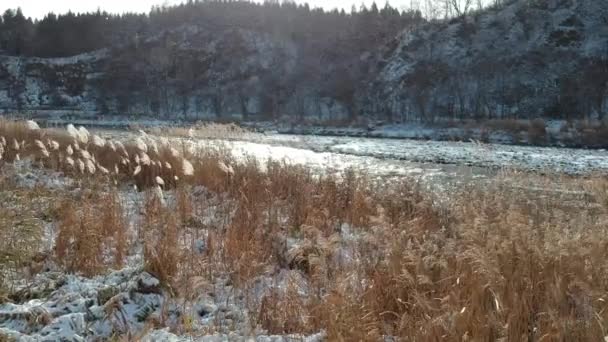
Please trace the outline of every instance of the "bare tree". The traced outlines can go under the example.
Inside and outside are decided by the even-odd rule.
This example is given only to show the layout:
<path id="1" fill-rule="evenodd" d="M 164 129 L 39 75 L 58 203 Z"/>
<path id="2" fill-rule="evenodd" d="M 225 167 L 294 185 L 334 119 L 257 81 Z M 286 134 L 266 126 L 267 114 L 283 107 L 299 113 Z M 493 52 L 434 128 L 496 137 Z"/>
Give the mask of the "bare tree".
<path id="1" fill-rule="evenodd" d="M 436 1 L 432 0 L 425 0 L 423 4 L 424 4 L 424 15 L 428 20 L 437 19 L 440 15 L 440 11 L 437 5 L 436 6 Z"/>
<path id="2" fill-rule="evenodd" d="M 451 0 L 437 0 L 442 8 L 443 8 L 444 14 L 445 19 L 452 17 L 452 13 L 453 13 L 452 9 Z"/>
<path id="3" fill-rule="evenodd" d="M 470 8 L 472 1 L 473 0 L 451 0 L 452 7 L 457 16 L 466 16 Z"/>

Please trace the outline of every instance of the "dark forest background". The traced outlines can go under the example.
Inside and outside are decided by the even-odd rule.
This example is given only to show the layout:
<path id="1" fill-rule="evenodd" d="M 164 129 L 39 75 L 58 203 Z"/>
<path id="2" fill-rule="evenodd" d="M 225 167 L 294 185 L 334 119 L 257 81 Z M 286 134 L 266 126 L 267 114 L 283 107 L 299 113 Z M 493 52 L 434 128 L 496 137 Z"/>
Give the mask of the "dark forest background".
<path id="1" fill-rule="evenodd" d="M 127 44 L 141 37 L 148 37 L 163 31 L 187 24 L 205 25 L 210 30 L 220 30 L 230 26 L 285 36 L 299 42 L 307 42 L 312 45 L 320 41 L 333 42 L 338 38 L 351 42 L 352 47 L 362 50 L 392 37 L 406 26 L 423 21 L 421 13 L 417 11 L 401 11 L 387 4 L 380 8 L 374 3 L 368 8 L 363 5 L 347 13 L 343 10 L 326 11 L 318 8 L 311 9 L 308 4 L 298 4 L 287 1 L 267 1 L 261 4 L 245 1 L 199 0 L 190 0 L 185 3 L 169 7 L 156 6 L 147 14 L 128 14 L 118 15 L 100 11 L 89 13 L 48 14 L 42 20 L 33 20 L 20 10 L 6 10 L 0 19 L 0 49 L 6 54 L 17 56 L 56 57 L 71 56 L 107 47 Z"/>

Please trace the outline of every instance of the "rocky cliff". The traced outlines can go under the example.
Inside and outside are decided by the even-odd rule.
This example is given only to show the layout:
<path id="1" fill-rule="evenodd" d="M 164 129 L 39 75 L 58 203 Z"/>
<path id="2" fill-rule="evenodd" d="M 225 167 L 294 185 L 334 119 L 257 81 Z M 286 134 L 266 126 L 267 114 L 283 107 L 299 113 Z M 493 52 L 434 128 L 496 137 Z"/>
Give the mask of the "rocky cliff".
<path id="1" fill-rule="evenodd" d="M 499 8 L 492 8 L 448 21 L 429 22 L 407 28 L 389 43 L 372 47 L 360 53 L 347 55 L 342 45 L 352 43 L 337 39 L 316 51 L 314 46 L 284 35 L 231 26 L 211 29 L 204 24 L 187 24 L 149 36 L 133 38 L 129 43 L 77 56 L 64 58 L 0 57 L 0 110 L 5 112 L 51 110 L 85 115 L 112 114 L 144 115 L 170 119 L 264 120 L 303 121 L 340 123 L 370 119 L 394 122 L 492 118 L 602 118 L 608 111 L 608 2 L 593 0 L 520 0 Z"/>
<path id="2" fill-rule="evenodd" d="M 448 22 L 429 24 L 403 32 L 394 46 L 385 48 L 384 57 L 379 60 L 372 86 L 362 91 L 360 106 L 364 113 L 396 120 L 456 118 L 549 118 L 572 119 L 604 116 L 608 111 L 608 2 L 592 0 L 533 0 L 514 2 L 504 8 L 488 10 Z"/>
<path id="3" fill-rule="evenodd" d="M 160 118 L 193 120 L 200 119 L 269 119 L 293 115 L 294 119 L 315 118 L 321 121 L 334 120 L 347 120 L 351 114 L 342 99 L 323 94 L 324 88 L 333 81 L 321 80 L 322 74 L 331 74 L 333 68 L 339 68 L 340 60 L 312 67 L 303 62 L 305 51 L 293 42 L 266 34 L 232 27 L 212 36 L 202 27 L 186 26 L 151 37 L 125 47 L 104 50 L 66 58 L 43 58 L 0 57 L 0 106 L 5 112 L 28 110 L 82 111 L 92 115 L 103 113 L 155 116 Z"/>

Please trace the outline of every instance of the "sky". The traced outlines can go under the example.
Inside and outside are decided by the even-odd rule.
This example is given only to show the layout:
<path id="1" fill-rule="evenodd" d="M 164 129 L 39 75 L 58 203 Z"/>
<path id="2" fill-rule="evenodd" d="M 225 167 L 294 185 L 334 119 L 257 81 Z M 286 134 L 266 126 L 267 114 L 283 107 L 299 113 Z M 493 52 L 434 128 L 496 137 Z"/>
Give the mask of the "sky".
<path id="1" fill-rule="evenodd" d="M 21 7 L 25 16 L 40 19 L 47 13 L 52 12 L 57 14 L 66 12 L 70 10 L 73 12 L 88 12 L 95 11 L 99 8 L 112 13 L 137 12 L 148 12 L 153 5 L 160 5 L 165 4 L 169 5 L 183 2 L 179 0 L 0 0 L 0 9 L 2 13 L 7 9 Z M 322 7 L 327 9 L 340 8 L 345 8 L 348 12 L 354 3 L 358 8 L 362 3 L 369 5 L 374 1 L 372 0 L 296 0 L 296 2 L 307 2 L 313 7 Z M 389 0 L 390 4 L 395 7 L 400 8 L 410 3 L 410 0 Z M 377 6 L 383 6 L 386 0 L 376 0 Z"/>

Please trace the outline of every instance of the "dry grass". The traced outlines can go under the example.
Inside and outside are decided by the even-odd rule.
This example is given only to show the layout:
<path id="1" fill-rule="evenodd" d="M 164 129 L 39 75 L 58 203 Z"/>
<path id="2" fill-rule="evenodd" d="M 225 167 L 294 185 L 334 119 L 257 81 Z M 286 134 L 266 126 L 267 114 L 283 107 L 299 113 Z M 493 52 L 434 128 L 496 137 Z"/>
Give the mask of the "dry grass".
<path id="1" fill-rule="evenodd" d="M 140 189 L 158 186 L 165 188 L 171 188 L 182 182 L 186 182 L 193 172 L 191 162 L 185 157 L 187 153 L 170 145 L 168 141 L 159 141 L 144 135 L 126 143 L 104 139 L 90 133 L 82 127 L 78 129 L 70 125 L 66 131 L 49 129 L 42 130 L 28 127 L 26 123 L 9 121 L 2 119 L 0 123 L 0 157 L 3 162 L 11 162 L 23 158 L 32 158 L 38 164 L 45 167 L 62 171 L 67 174 L 82 178 L 102 178 L 117 181 L 132 180 Z"/>
<path id="2" fill-rule="evenodd" d="M 547 137 L 546 124 L 544 120 L 540 119 L 536 119 L 531 121 L 527 130 L 529 140 L 532 144 L 537 145 L 547 144 Z"/>
<path id="3" fill-rule="evenodd" d="M 464 127 L 469 133 L 469 137 L 473 129 L 480 129 L 480 140 L 483 142 L 490 142 L 490 132 L 499 132 L 508 134 L 515 143 L 521 143 L 526 136 L 527 143 L 538 145 L 543 145 L 548 144 L 546 128 L 546 122 L 542 119 L 527 120 L 505 119 L 495 119 L 479 122 L 471 122 Z"/>
<path id="4" fill-rule="evenodd" d="M 163 284 L 170 285 L 174 285 L 176 276 L 178 272 L 179 255 L 181 249 L 178 239 L 178 218 L 174 211 L 165 209 L 160 198 L 155 192 L 150 192 L 146 197 L 143 228 L 143 235 L 139 238 L 144 244 L 144 253 L 145 267 L 147 271 L 157 277 Z"/>
<path id="5" fill-rule="evenodd" d="M 605 192 L 588 193 L 588 182 L 560 178 L 570 189 L 547 198 L 533 192 L 527 197 L 521 189 L 509 190 L 507 181 L 487 189 L 469 189 L 451 200 L 451 207 L 441 209 L 411 183 L 390 186 L 386 189 L 370 189 L 363 177 L 346 174 L 341 180 L 314 177 L 305 169 L 270 163 L 267 173 L 259 173 L 252 166 L 236 169 L 225 190 L 233 194 L 236 211 L 226 231 L 215 233 L 216 251 L 232 273 L 237 286 L 246 287 L 249 280 L 266 273 L 270 266 L 302 272 L 313 290 L 305 295 L 275 290 L 263 298 L 258 309 L 258 324 L 275 333 L 311 332 L 326 329 L 330 340 L 376 340 L 387 334 L 411 340 L 495 340 L 597 340 L 606 335 L 605 298 L 608 280 L 605 276 L 607 249 Z M 346 242 L 340 232 L 341 223 L 349 223 L 361 237 L 354 242 Z M 337 256 L 344 249 L 357 258 L 346 260 Z M 297 246 L 286 246 L 287 237 L 300 239 Z M 587 192 L 586 196 L 570 198 L 570 191 Z M 596 179 L 593 188 L 600 189 L 605 180 Z M 275 236 L 273 243 L 269 245 L 268 236 Z M 556 184 L 547 184 L 549 190 Z"/>
<path id="6" fill-rule="evenodd" d="M 99 274 L 111 267 L 119 268 L 123 265 L 127 252 L 127 248 L 129 243 L 127 233 L 128 227 L 119 196 L 115 193 L 99 195 L 91 193 L 76 199 L 66 197 L 61 205 L 59 217 L 58 232 L 55 244 L 54 251 L 59 263 L 64 266 L 67 271 L 91 276 Z"/>
<path id="7" fill-rule="evenodd" d="M 44 252 L 46 242 L 44 238 L 44 226 L 57 218 L 57 199 L 62 198 L 64 194 L 37 187 L 30 189 L 24 189 L 13 182 L 0 169 L 0 304 L 16 296 L 13 286 L 15 281 L 24 278 L 28 279 L 39 272 L 47 256 Z"/>
<path id="8" fill-rule="evenodd" d="M 223 139 L 227 140 L 236 139 L 242 139 L 248 137 L 254 137 L 257 133 L 233 123 L 200 122 L 193 125 L 186 127 L 156 128 L 149 129 L 149 133 L 153 135 L 165 135 L 188 138 L 205 139 Z"/>
<path id="9" fill-rule="evenodd" d="M 524 120 L 508 119 L 496 119 L 492 120 L 483 121 L 483 125 L 488 128 L 494 130 L 500 130 L 512 133 L 518 133 L 527 131 L 532 124 L 528 121 Z"/>
<path id="10" fill-rule="evenodd" d="M 124 209 L 115 195 L 85 197 L 65 202 L 59 215 L 60 233 L 55 250 L 66 269 L 92 275 L 121 264 L 130 244 L 142 243 L 146 269 L 160 279 L 175 297 L 194 298 L 219 276 L 227 275 L 233 285 L 246 293 L 258 279 L 288 272 L 288 280 L 272 285 L 261 298 L 246 298 L 252 318 L 252 328 L 259 327 L 273 333 L 313 333 L 323 329 L 331 341 L 376 341 L 391 335 L 401 340 L 494 341 L 598 341 L 608 334 L 608 180 L 599 177 L 577 178 L 508 174 L 496 178 L 488 185 L 462 189 L 439 202 L 411 181 L 379 185 L 369 182 L 366 176 L 348 171 L 339 176 L 316 175 L 306 168 L 270 161 L 262 165 L 253 159 L 237 163 L 223 150 L 172 153 L 169 145 L 149 153 L 152 160 L 191 163 L 192 172 L 179 172 L 177 182 L 158 186 L 150 180 L 163 170 L 147 168 L 145 178 L 133 176 L 132 164 L 143 149 L 134 144 L 125 147 L 130 164 L 121 167 L 115 177 L 104 176 L 95 179 L 134 182 L 149 189 L 142 206 L 143 214 L 136 240 L 130 240 L 124 224 Z M 119 158 L 103 149 L 88 148 L 100 165 Z M 58 167 L 43 160 L 47 157 L 30 154 L 46 166 Z M 175 188 L 168 200 L 160 188 Z M 30 134 L 44 139 L 45 131 Z"/>
<path id="11" fill-rule="evenodd" d="M 478 138 L 483 142 L 490 142 L 490 132 L 500 132 L 508 134 L 516 144 L 524 141 L 530 144 L 537 145 L 548 145 L 560 143 L 569 146 L 579 146 L 591 148 L 604 148 L 608 146 L 608 123 L 604 120 L 579 120 L 566 122 L 561 128 L 560 134 L 550 133 L 547 129 L 547 122 L 541 118 L 530 120 L 499 119 L 476 122 L 470 122 L 463 126 L 465 132 L 464 136 L 459 138 Z M 447 124 L 451 127 L 462 127 L 462 122 L 455 122 Z M 474 134 L 474 130 L 479 130 L 479 134 Z"/>
<path id="12" fill-rule="evenodd" d="M 562 128 L 565 131 L 572 130 L 573 134 L 571 143 L 577 143 L 584 146 L 604 148 L 608 145 L 608 123 L 605 121 L 584 121 L 570 122 Z"/>
<path id="13" fill-rule="evenodd" d="M 380 213 L 373 234 L 367 235 L 353 247 L 358 259 L 334 268 L 323 286 L 324 295 L 296 295 L 291 292 L 269 294 L 262 303 L 273 315 L 260 314 L 259 323 L 274 332 L 313 331 L 326 328 L 329 340 L 377 340 L 388 334 L 411 340 L 559 340 L 577 341 L 600 340 L 606 335 L 606 291 L 608 284 L 605 259 L 607 255 L 606 206 L 600 211 L 564 207 L 561 197 L 544 200 L 520 199 L 496 186 L 489 190 L 473 189 L 457 197 L 452 208 L 446 213 L 437 212 L 432 203 L 410 191 L 397 201 L 403 203 L 404 211 L 396 222 L 390 209 Z M 301 327 L 300 317 L 308 317 L 306 325 Z"/>

